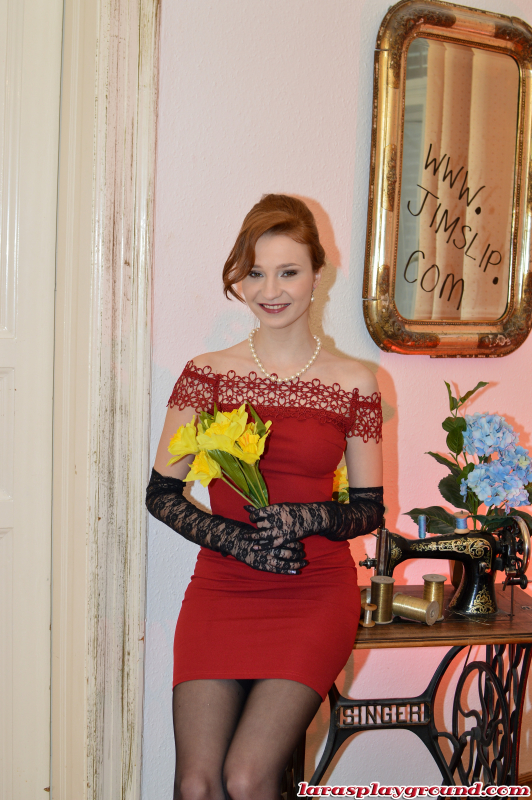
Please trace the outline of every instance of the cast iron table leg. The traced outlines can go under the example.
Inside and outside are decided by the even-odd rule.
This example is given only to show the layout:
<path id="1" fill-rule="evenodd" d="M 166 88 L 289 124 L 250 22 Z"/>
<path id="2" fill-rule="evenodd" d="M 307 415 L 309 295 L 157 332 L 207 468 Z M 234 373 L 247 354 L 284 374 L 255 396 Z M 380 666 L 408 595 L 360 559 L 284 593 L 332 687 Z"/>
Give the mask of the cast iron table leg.
<path id="1" fill-rule="evenodd" d="M 441 773 L 443 785 L 455 785 L 455 777 L 459 777 L 462 785 L 470 785 L 479 780 L 485 784 L 505 785 L 517 785 L 520 734 L 523 708 L 529 669 L 532 658 L 532 645 L 498 645 L 486 647 L 486 658 L 465 665 L 454 693 L 452 732 L 438 731 L 433 718 L 436 694 L 444 674 L 455 658 L 464 648 L 460 646 L 451 648 L 439 664 L 426 690 L 418 697 L 386 699 L 355 700 L 341 696 L 334 684 L 329 693 L 330 721 L 327 743 L 319 763 L 310 781 L 311 785 L 318 785 L 335 755 L 345 741 L 357 733 L 370 730 L 408 729 L 418 736 L 430 752 Z M 298 784 L 304 780 L 304 739 L 297 749 L 291 766 L 293 793 L 287 795 L 288 800 L 296 799 Z M 472 713 L 464 701 L 471 689 L 471 681 L 476 681 L 480 710 Z M 439 738 L 447 738 L 454 749 L 449 764 L 440 747 Z"/>

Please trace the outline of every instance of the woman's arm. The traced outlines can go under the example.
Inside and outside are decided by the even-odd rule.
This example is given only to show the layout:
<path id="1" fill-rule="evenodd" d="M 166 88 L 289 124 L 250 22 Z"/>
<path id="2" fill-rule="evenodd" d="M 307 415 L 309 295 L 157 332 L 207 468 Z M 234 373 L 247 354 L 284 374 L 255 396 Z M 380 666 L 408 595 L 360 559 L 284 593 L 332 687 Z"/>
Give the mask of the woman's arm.
<path id="1" fill-rule="evenodd" d="M 168 461 L 171 459 L 171 455 L 168 451 L 168 447 L 171 439 L 181 425 L 184 425 L 190 422 L 196 413 L 194 409 L 189 407 L 181 410 L 175 407 L 168 407 L 165 421 L 159 443 L 154 464 L 154 469 L 161 475 L 175 478 L 183 480 L 189 472 L 190 465 L 194 459 L 194 455 L 185 456 L 173 465 L 167 466 Z"/>
<path id="2" fill-rule="evenodd" d="M 258 529 L 247 537 L 255 540 L 255 549 L 282 547 L 287 542 L 303 538 L 312 534 L 318 534 L 334 541 L 343 541 L 373 532 L 382 522 L 384 511 L 382 486 L 377 487 L 349 488 L 349 504 L 342 504 L 335 501 L 328 501 L 312 503 L 282 503 L 258 509 L 246 505 L 251 521 L 257 524 Z"/>
<path id="3" fill-rule="evenodd" d="M 251 521 L 257 524 L 259 530 L 252 535 L 256 542 L 255 547 L 282 546 L 285 541 L 313 534 L 319 534 L 336 541 L 350 539 L 372 532 L 382 523 L 384 510 L 383 491 L 382 441 L 371 437 L 366 442 L 361 436 L 348 437 L 345 455 L 349 485 L 350 504 L 340 504 L 334 501 L 314 503 L 282 503 L 255 510 L 247 506 Z M 361 397 L 372 397 L 378 390 L 377 382 L 373 374 L 363 366 L 357 373 L 357 384 Z"/>
<path id="4" fill-rule="evenodd" d="M 154 468 L 146 494 L 146 505 L 151 514 L 188 540 L 206 548 L 229 555 L 255 569 L 282 574 L 297 574 L 306 564 L 302 543 L 294 541 L 284 543 L 282 547 L 271 546 L 259 552 L 253 549 L 254 541 L 248 536 L 256 530 L 250 525 L 207 513 L 199 509 L 183 495 L 184 483 L 183 478 L 187 475 L 193 455 L 187 456 L 172 465 L 166 466 L 170 456 L 167 449 L 171 439 L 180 425 L 190 422 L 195 410 L 188 408 L 179 410 L 175 407 L 168 409 L 157 452 Z"/>

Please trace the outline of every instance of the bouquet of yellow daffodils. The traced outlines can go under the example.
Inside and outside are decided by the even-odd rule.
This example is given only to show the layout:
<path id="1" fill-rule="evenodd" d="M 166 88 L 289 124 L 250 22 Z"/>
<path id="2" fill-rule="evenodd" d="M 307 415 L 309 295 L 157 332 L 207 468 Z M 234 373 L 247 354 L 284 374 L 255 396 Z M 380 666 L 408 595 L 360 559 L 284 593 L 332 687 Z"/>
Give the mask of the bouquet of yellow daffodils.
<path id="1" fill-rule="evenodd" d="M 189 423 L 180 427 L 172 438 L 168 449 L 173 457 L 167 465 L 174 464 L 186 455 L 196 454 L 189 472 L 184 481 L 192 481 L 199 480 L 203 486 L 207 486 L 213 478 L 220 478 L 257 509 L 269 505 L 267 488 L 258 466 L 258 462 L 264 451 L 265 444 L 271 425 L 271 421 L 263 423 L 251 405 L 247 403 L 248 409 L 253 421 L 249 422 L 245 404 L 229 412 L 220 412 L 214 406 L 214 413 L 201 412 L 197 423 L 195 415 Z"/>

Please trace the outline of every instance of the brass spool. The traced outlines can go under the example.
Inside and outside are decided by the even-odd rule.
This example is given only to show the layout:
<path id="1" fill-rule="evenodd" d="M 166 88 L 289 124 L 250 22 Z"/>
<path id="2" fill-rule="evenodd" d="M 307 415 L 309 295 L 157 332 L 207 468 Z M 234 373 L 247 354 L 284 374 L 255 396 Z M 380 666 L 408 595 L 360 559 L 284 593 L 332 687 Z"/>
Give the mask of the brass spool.
<path id="1" fill-rule="evenodd" d="M 377 607 L 373 617 L 374 621 L 378 624 L 386 624 L 391 623 L 393 619 L 392 608 L 393 586 L 395 579 L 387 576 L 373 576 L 371 579 L 371 603 L 376 605 Z"/>
<path id="2" fill-rule="evenodd" d="M 444 584 L 446 580 L 445 576 L 437 574 L 428 574 L 423 576 L 424 586 L 423 598 L 426 600 L 438 602 L 439 608 L 439 616 L 437 621 L 440 621 L 444 619 L 443 613 L 444 595 Z"/>
<path id="3" fill-rule="evenodd" d="M 396 593 L 393 598 L 392 609 L 394 614 L 402 617 L 431 625 L 435 623 L 438 617 L 439 611 L 439 607 L 437 601 L 431 601 L 420 598 L 409 596 L 402 593 Z"/>

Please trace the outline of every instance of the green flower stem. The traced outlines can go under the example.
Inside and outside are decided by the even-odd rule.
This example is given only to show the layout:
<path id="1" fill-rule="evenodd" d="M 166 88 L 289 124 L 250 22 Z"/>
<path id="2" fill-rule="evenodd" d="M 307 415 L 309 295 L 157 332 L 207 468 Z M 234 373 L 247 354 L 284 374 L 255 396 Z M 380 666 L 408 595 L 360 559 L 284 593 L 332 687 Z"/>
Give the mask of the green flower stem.
<path id="1" fill-rule="evenodd" d="M 477 530 L 477 520 L 478 508 L 480 504 L 478 498 L 470 491 L 468 491 L 467 502 L 468 508 L 473 519 L 474 530 Z"/>
<path id="2" fill-rule="evenodd" d="M 244 462 L 245 467 L 241 467 L 243 472 L 247 479 L 250 486 L 256 494 L 258 499 L 261 503 L 261 507 L 268 504 L 261 486 L 257 473 L 256 464 L 248 464 Z"/>
<path id="3" fill-rule="evenodd" d="M 255 506 L 257 507 L 261 507 L 261 494 L 260 487 L 255 484 L 253 480 L 254 475 L 249 473 L 251 472 L 245 468 L 249 466 L 246 462 L 242 462 L 236 457 L 236 462 L 241 473 L 250 491 L 250 493 L 254 498 L 255 502 Z M 257 506 L 256 503 L 260 504 Z"/>
<path id="4" fill-rule="evenodd" d="M 259 463 L 255 461 L 255 463 L 251 465 L 254 478 L 255 478 L 257 487 L 262 499 L 264 506 L 268 505 L 268 498 L 265 494 L 264 488 L 262 483 L 260 479 L 260 476 L 257 464 Z"/>

